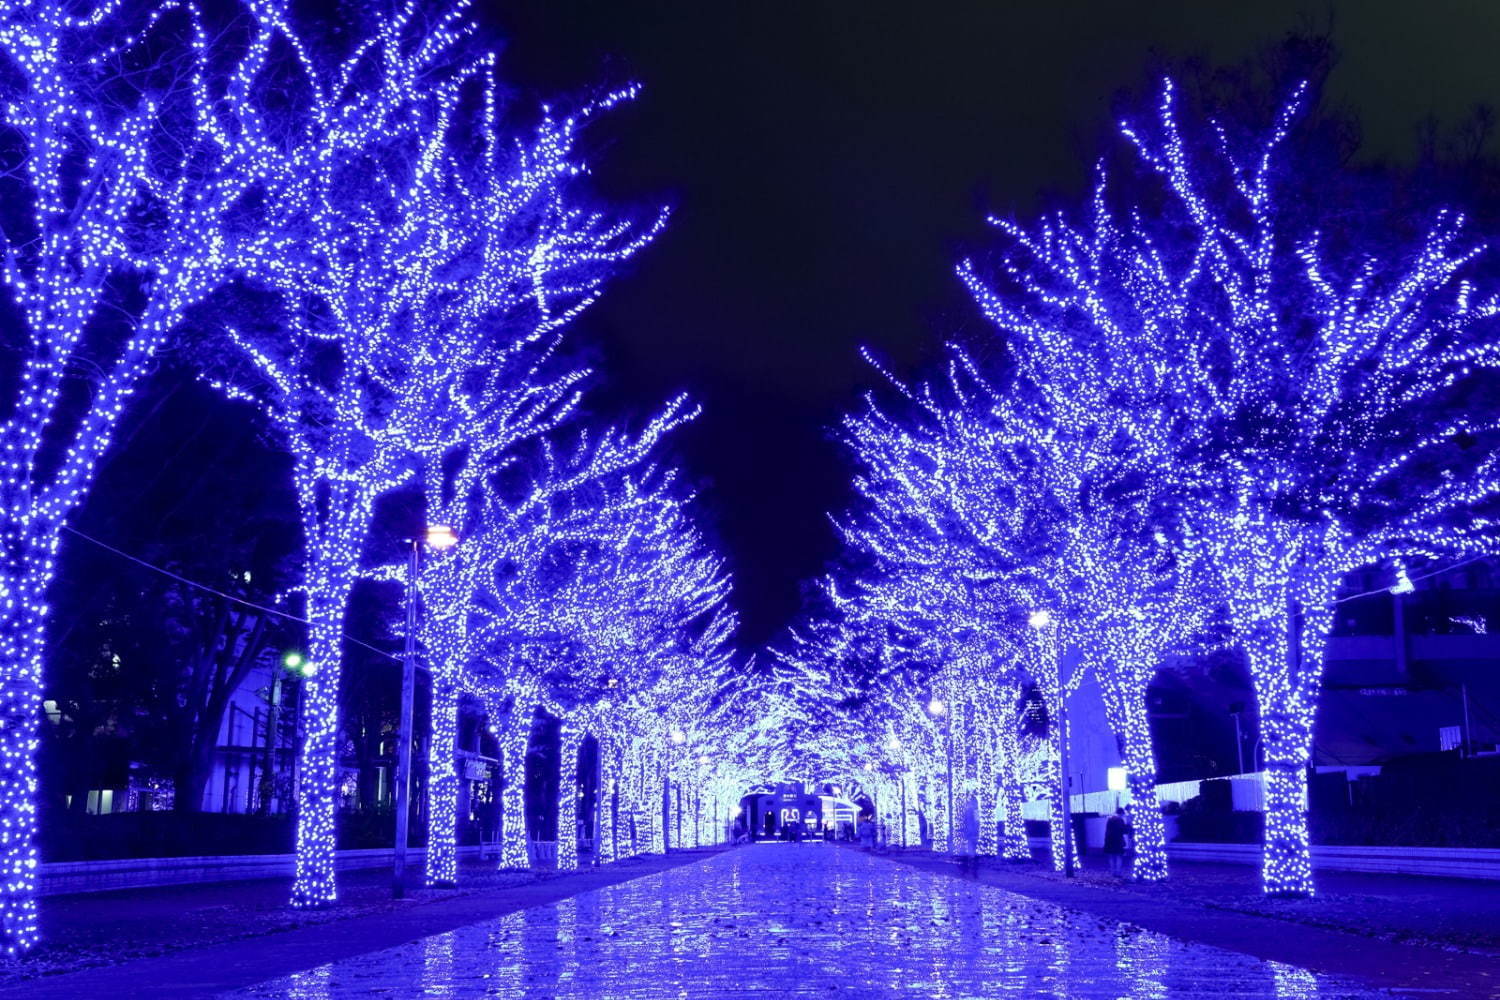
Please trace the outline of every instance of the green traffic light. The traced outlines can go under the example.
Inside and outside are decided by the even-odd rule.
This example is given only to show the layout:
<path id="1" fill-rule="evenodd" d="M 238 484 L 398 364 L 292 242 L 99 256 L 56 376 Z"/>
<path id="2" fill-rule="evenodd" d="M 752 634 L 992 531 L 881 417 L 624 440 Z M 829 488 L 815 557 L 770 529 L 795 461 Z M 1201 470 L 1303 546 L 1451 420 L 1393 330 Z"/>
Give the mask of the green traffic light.
<path id="1" fill-rule="evenodd" d="M 285 668 L 294 672 L 301 671 L 307 662 L 304 657 L 299 651 L 290 651 L 284 654 L 282 661 Z"/>

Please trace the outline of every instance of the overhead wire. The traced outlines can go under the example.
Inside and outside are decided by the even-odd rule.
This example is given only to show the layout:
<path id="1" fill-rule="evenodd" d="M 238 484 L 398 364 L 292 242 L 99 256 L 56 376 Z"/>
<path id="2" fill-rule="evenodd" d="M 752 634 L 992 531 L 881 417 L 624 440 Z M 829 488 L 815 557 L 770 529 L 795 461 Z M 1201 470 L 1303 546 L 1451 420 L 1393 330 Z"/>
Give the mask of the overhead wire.
<path id="1" fill-rule="evenodd" d="M 124 551 L 65 524 L 62 529 L 76 536 L 131 562 L 187 585 L 261 612 L 310 626 L 314 624 L 311 620 L 294 614 L 249 600 L 188 578 Z M 400 662 L 402 657 L 368 643 L 341 630 L 340 635 L 346 641 L 378 654 Z"/>

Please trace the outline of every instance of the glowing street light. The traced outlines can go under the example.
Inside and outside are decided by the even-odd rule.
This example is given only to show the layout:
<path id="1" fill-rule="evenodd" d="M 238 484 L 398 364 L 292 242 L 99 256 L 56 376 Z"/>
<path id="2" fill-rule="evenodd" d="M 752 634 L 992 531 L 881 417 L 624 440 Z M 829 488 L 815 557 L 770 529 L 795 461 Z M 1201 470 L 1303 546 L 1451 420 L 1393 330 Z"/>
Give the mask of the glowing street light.
<path id="1" fill-rule="evenodd" d="M 427 527 L 425 538 L 426 543 L 430 548 L 440 551 L 450 548 L 457 544 L 458 538 L 451 526 L 440 524 L 432 524 Z"/>
<path id="2" fill-rule="evenodd" d="M 1071 835 L 1071 807 L 1068 768 L 1068 748 L 1069 734 L 1067 710 L 1068 689 L 1065 682 L 1059 681 L 1057 712 L 1057 723 L 1059 731 L 1058 764 L 1060 775 L 1060 787 L 1057 793 L 1060 800 L 1060 813 L 1063 830 L 1061 839 L 1064 858 L 1064 875 L 1070 878 L 1074 876 L 1073 849 Z M 1053 619 L 1049 610 L 1042 608 L 1032 611 L 1028 617 L 1029 626 L 1039 632 L 1053 626 Z M 1053 658 L 1056 664 L 1059 653 L 1055 643 L 1041 640 L 1045 655 Z"/>
<path id="3" fill-rule="evenodd" d="M 428 524 L 422 538 L 411 537 L 406 577 L 406 633 L 403 660 L 400 717 L 395 788 L 395 833 L 393 875 L 393 897 L 404 897 L 404 876 L 409 837 L 409 806 L 414 693 L 416 664 L 417 586 L 423 541 L 432 550 L 439 552 L 453 548 L 460 540 L 450 525 Z"/>
<path id="4" fill-rule="evenodd" d="M 934 696 L 927 704 L 927 711 L 935 718 L 944 718 L 945 749 L 947 782 L 947 819 L 948 851 L 952 853 L 954 842 L 954 820 L 953 771 L 953 744 L 951 718 L 947 716 L 947 704 L 942 700 Z"/>
<path id="5" fill-rule="evenodd" d="M 268 776 L 276 770 L 279 728 L 278 717 L 282 707 L 284 678 L 282 671 L 273 671 L 272 683 L 268 696 L 268 709 L 266 729 L 265 772 Z M 281 658 L 281 665 L 286 674 L 308 679 L 316 672 L 315 664 L 300 651 L 293 649 L 285 652 Z M 298 719 L 293 716 L 293 743 L 298 737 Z M 292 760 L 294 775 L 293 786 L 296 787 L 295 772 L 297 760 L 294 752 Z M 302 699 L 298 699 L 296 709 L 299 713 Z"/>
<path id="6" fill-rule="evenodd" d="M 305 677 L 311 677 L 316 671 L 315 665 L 304 656 L 300 651 L 292 650 L 285 653 L 282 658 L 282 665 L 289 672 Z"/>

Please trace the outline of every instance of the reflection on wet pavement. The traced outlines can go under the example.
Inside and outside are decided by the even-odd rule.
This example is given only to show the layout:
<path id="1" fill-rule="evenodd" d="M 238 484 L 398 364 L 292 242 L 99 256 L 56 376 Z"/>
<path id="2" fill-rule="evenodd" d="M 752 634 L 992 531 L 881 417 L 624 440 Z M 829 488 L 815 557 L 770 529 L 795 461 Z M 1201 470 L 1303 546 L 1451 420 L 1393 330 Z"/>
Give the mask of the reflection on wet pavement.
<path id="1" fill-rule="evenodd" d="M 986 886 L 931 874 L 849 850 L 822 845 L 768 844 L 739 849 L 684 866 L 258 985 L 232 996 L 329 1000 L 359 996 L 495 997 L 522 1000 L 653 1000 L 660 998 L 821 996 L 968 998 L 1259 998 L 1335 1000 L 1383 996 L 1300 969 L 1162 936 Z"/>

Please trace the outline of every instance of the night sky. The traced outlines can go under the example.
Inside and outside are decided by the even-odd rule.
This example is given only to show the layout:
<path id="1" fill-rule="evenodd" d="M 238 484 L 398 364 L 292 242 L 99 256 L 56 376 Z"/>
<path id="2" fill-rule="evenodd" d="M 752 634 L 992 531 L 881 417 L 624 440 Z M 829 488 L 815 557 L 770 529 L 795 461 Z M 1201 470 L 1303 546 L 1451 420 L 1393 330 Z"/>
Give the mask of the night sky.
<path id="1" fill-rule="evenodd" d="M 669 232 L 621 277 L 581 325 L 580 335 L 603 343 L 609 404 L 627 412 L 686 388 L 706 410 L 680 443 L 680 458 L 705 497 L 700 512 L 734 570 L 747 647 L 774 636 L 800 606 L 799 589 L 834 552 L 827 512 L 845 506 L 849 473 L 833 437 L 836 421 L 872 379 L 857 350 L 868 344 L 901 371 L 915 371 L 943 338 L 981 333 L 980 321 L 951 274 L 959 255 L 986 246 L 985 214 L 1025 213 L 1081 190 L 1123 93 L 1140 91 L 1158 69 L 1194 57 L 1213 65 L 1240 62 L 1293 31 L 1329 30 L 1340 52 L 1327 97 L 1360 117 L 1366 157 L 1403 158 L 1413 154 L 1417 123 L 1429 115 L 1454 124 L 1478 102 L 1500 104 L 1500 5 L 1479 2 L 1223 3 L 788 3 L 623 3 L 618 0 L 492 0 L 484 20 L 503 42 L 505 75 L 518 86 L 517 106 L 547 95 L 580 95 L 633 80 L 646 85 L 641 99 L 594 131 L 595 167 L 602 192 L 643 206 L 664 201 L 675 210 Z"/>

